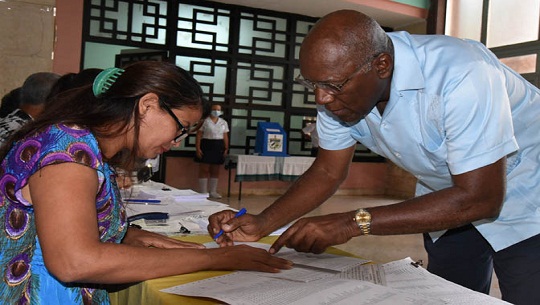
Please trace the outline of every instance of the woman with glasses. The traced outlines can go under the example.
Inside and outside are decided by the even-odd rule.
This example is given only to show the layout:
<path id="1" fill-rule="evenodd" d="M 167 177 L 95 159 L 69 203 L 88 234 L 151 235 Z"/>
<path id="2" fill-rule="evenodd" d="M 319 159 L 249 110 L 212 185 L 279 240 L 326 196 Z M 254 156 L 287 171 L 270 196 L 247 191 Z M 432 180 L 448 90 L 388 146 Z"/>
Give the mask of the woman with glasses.
<path id="1" fill-rule="evenodd" d="M 0 304 L 110 304 L 105 284 L 130 283 L 160 277 L 205 270 L 224 270 L 245 269 L 272 272 L 290 268 L 290 262 L 270 256 L 266 251 L 245 246 L 230 248 L 205 249 L 201 244 L 184 242 L 135 228 L 128 228 L 125 209 L 116 184 L 113 167 L 120 167 L 130 172 L 139 159 L 153 158 L 166 151 L 186 136 L 191 127 L 201 119 L 203 106 L 201 87 L 187 72 L 172 64 L 163 62 L 139 62 L 122 69 L 108 69 L 99 74 L 93 84 L 58 94 L 43 115 L 13 135 L 0 152 L 0 249 L 0 265 L 2 269 L 0 285 Z M 122 152 L 128 153 L 120 158 Z"/>

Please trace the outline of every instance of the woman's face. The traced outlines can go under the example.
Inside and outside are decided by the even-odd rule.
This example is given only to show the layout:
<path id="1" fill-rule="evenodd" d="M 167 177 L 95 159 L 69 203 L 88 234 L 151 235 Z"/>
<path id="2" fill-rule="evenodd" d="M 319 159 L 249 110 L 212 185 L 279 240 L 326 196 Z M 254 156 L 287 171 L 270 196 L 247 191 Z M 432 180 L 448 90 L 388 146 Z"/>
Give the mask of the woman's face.
<path id="1" fill-rule="evenodd" d="M 139 104 L 139 109 L 141 116 L 139 139 L 139 157 L 144 158 L 154 158 L 158 155 L 168 151 L 172 146 L 180 144 L 173 141 L 180 135 L 185 132 L 177 122 L 177 119 L 184 129 L 190 130 L 191 127 L 198 123 L 202 115 L 202 111 L 200 107 L 196 108 L 186 107 L 179 109 L 170 108 L 171 113 L 161 107 L 159 103 L 159 100 L 155 94 L 146 94 L 141 100 Z M 143 100 L 147 95 L 152 95 L 149 99 Z"/>

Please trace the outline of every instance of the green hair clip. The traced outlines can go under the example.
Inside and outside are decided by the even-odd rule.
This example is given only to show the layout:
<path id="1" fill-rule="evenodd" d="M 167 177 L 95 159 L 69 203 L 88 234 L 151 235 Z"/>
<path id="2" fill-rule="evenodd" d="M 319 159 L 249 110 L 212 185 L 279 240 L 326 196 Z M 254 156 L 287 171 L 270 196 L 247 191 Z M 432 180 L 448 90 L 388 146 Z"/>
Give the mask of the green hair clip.
<path id="1" fill-rule="evenodd" d="M 117 79 L 125 70 L 118 68 L 109 68 L 104 70 L 98 74 L 93 83 L 93 87 L 92 87 L 94 95 L 98 97 L 110 89 L 110 88 L 114 83 Z"/>

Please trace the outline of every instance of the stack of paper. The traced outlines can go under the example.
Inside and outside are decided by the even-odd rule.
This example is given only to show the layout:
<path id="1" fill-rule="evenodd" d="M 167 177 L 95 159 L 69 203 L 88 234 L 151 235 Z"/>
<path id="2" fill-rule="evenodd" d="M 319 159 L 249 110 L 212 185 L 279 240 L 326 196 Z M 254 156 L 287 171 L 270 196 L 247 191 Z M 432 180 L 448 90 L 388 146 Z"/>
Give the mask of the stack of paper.
<path id="1" fill-rule="evenodd" d="M 164 289 L 163 292 L 188 296 L 213 298 L 229 304 L 239 305 L 284 304 L 342 304 L 361 305 L 430 304 L 481 305 L 510 304 L 501 300 L 468 289 L 445 280 L 430 273 L 421 267 L 415 266 L 409 258 L 382 265 L 366 264 L 366 260 L 328 254 L 317 255 L 298 253 L 290 249 L 283 249 L 276 255 L 284 257 L 294 262 L 295 268 L 277 274 L 242 271 Z M 250 243 L 251 246 L 266 248 L 270 245 Z"/>
<path id="2" fill-rule="evenodd" d="M 182 190 L 174 188 L 158 182 L 149 181 L 144 183 L 135 185 L 128 192 L 124 192 L 124 199 L 126 203 L 126 212 L 128 217 L 135 215 L 146 213 L 159 212 L 168 213 L 169 219 L 162 223 L 147 224 L 143 219 L 133 222 L 146 230 L 167 235 L 177 235 L 185 232 L 182 227 L 186 228 L 192 234 L 207 234 L 208 216 L 214 213 L 229 208 L 229 206 L 225 204 L 207 199 L 208 195 L 198 193 L 192 190 Z"/>

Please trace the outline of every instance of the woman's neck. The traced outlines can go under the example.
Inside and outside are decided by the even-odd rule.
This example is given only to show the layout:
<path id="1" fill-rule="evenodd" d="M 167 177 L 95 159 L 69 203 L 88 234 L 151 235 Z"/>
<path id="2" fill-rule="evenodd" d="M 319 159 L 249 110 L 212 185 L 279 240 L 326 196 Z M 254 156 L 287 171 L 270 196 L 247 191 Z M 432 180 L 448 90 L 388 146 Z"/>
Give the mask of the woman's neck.
<path id="1" fill-rule="evenodd" d="M 118 136 L 109 138 L 99 138 L 97 139 L 99 144 L 100 149 L 103 155 L 106 159 L 110 159 L 113 157 L 118 153 L 127 147 L 126 139 L 125 135 L 120 135 L 122 136 Z"/>

